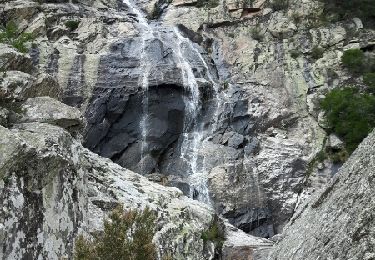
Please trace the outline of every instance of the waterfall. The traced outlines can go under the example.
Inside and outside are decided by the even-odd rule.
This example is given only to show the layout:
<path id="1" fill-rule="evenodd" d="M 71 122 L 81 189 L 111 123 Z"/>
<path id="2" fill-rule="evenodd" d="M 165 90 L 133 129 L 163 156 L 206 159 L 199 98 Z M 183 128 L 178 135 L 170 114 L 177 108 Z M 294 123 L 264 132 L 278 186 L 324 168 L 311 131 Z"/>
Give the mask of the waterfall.
<path id="1" fill-rule="evenodd" d="M 130 0 L 122 0 L 129 8 L 131 12 L 135 14 L 142 39 L 142 49 L 140 69 L 142 72 L 142 76 L 139 80 L 139 85 L 145 94 L 143 95 L 142 106 L 143 115 L 140 124 L 142 134 L 141 157 L 142 169 L 148 148 L 147 139 L 149 128 L 149 102 L 148 98 L 149 84 L 149 76 L 152 70 L 154 64 L 150 64 L 147 51 L 147 45 L 151 40 L 156 38 L 161 40 L 160 32 L 167 36 L 172 45 L 171 47 L 177 60 L 177 66 L 181 72 L 183 88 L 187 95 L 184 96 L 185 110 L 183 136 L 180 149 L 180 158 L 186 162 L 190 169 L 186 171 L 192 173 L 188 177 L 188 181 L 190 188 L 190 197 L 196 199 L 205 203 L 210 204 L 208 185 L 208 172 L 205 168 L 204 162 L 200 164 L 199 152 L 204 142 L 204 137 L 207 133 L 204 132 L 203 125 L 197 121 L 201 105 L 199 87 L 191 62 L 187 58 L 187 52 L 193 51 L 206 71 L 208 80 L 212 83 L 216 95 L 218 91 L 218 86 L 215 81 L 205 60 L 195 45 L 181 34 L 177 27 L 162 27 L 160 23 L 155 23 L 149 24 L 145 16 L 135 3 Z M 214 131 L 214 127 L 210 130 Z"/>

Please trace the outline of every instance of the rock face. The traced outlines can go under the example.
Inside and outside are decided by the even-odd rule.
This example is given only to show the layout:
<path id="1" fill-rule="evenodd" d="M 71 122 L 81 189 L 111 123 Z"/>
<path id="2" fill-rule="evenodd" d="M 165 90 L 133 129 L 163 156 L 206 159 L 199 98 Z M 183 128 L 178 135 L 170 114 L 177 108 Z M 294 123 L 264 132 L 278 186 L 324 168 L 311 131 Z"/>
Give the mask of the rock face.
<path id="1" fill-rule="evenodd" d="M 1 203 L 0 217 L 2 221 L 0 227 L 1 248 L 0 255 L 1 259 L 31 259 L 46 258 L 51 259 L 72 258 L 75 237 L 81 233 L 94 232 L 102 230 L 104 217 L 118 205 L 122 204 L 127 208 L 143 208 L 147 206 L 158 213 L 157 232 L 154 238 L 160 259 L 167 255 L 171 256 L 175 259 L 212 259 L 215 247 L 209 242 L 205 243 L 201 238 L 202 231 L 208 228 L 214 215 L 213 210 L 198 202 L 184 197 L 179 189 L 166 187 L 150 182 L 144 177 L 123 168 L 85 149 L 66 131 L 59 127 L 44 123 L 24 123 L 15 126 L 11 129 L 0 127 L 1 138 L 0 149 L 0 185 Z M 255 247 L 268 246 L 269 242 L 250 237 L 243 233 L 237 233 L 243 238 L 253 242 L 246 245 Z M 236 233 L 231 226 L 230 235 L 236 237 Z"/>
<path id="2" fill-rule="evenodd" d="M 33 259 L 43 258 L 54 259 L 72 255 L 74 245 L 73 240 L 83 219 L 83 214 L 85 207 L 83 196 L 84 191 L 83 172 L 77 167 L 78 159 L 74 154 L 76 153 L 77 143 L 73 141 L 69 134 L 61 129 L 48 125 L 31 123 L 17 126 L 11 130 L 1 127 L 1 178 L 0 182 L 1 206 L 0 216 L 2 225 L 0 229 L 1 247 L 0 255 L 2 259 L 22 259 L 26 258 Z"/>
<path id="3" fill-rule="evenodd" d="M 305 204 L 301 206 L 286 228 L 281 239 L 272 250 L 268 257 L 263 259 L 317 259 L 323 257 L 327 259 L 373 259 L 375 255 L 375 225 L 374 218 L 375 202 L 373 198 L 375 175 L 375 147 L 375 131 L 366 138 L 340 170 L 329 185 L 309 199 Z"/>
<path id="4" fill-rule="evenodd" d="M 0 1 L 0 14 L 7 20 L 15 20 L 22 31 L 35 33 L 36 38 L 28 54 L 21 54 L 8 45 L 0 45 L 0 69 L 8 71 L 0 77 L 0 124 L 9 127 L 27 122 L 49 123 L 65 128 L 78 138 L 83 135 L 84 147 L 152 180 L 181 189 L 183 194 L 207 204 L 237 227 L 248 233 L 263 237 L 271 237 L 280 232 L 294 213 L 297 204 L 334 175 L 338 166 L 331 163 L 312 168 L 315 156 L 323 149 L 326 135 L 323 115 L 319 108 L 319 102 L 328 90 L 355 81 L 339 64 L 343 51 L 350 48 L 369 48 L 374 37 L 374 31 L 364 29 L 359 19 L 331 24 L 327 26 L 319 23 L 321 3 L 315 0 L 295 1 L 286 10 L 273 10 L 267 1 L 210 1 L 210 5 L 195 0 L 155 1 L 53 0 L 35 1 Z M 110 187 L 103 176 L 97 185 L 93 176 L 91 186 Z M 128 173 L 111 164 L 116 176 Z M 200 242 L 191 246 L 202 257 Z M 77 29 L 66 26 L 72 21 L 77 21 Z M 100 192 L 96 196 L 110 198 L 110 194 Z M 86 126 L 78 114 L 78 109 L 85 116 Z M 177 250 L 181 257 L 188 257 L 181 248 Z M 313 55 L 316 49 L 321 50 L 321 55 Z M 57 99 L 65 104 L 59 103 L 43 96 Z M 83 132 L 79 132 L 81 125 L 85 126 Z M 337 146 L 339 140 L 330 140 Z M 188 239 L 197 239 L 197 233 Z"/>

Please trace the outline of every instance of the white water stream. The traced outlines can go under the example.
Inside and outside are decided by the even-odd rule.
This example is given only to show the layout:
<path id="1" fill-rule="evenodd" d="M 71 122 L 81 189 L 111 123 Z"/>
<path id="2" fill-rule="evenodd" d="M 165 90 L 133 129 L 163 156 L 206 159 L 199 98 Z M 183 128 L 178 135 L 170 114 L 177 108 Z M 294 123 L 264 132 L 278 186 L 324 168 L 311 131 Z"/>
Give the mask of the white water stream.
<path id="1" fill-rule="evenodd" d="M 199 87 L 191 65 L 187 57 L 187 52 L 192 51 L 200 60 L 204 68 L 207 72 L 207 78 L 213 85 L 214 90 L 217 94 L 218 88 L 205 60 L 199 51 L 190 40 L 182 36 L 177 28 L 167 27 L 163 27 L 158 23 L 149 24 L 146 17 L 132 0 L 122 0 L 129 7 L 130 11 L 135 14 L 142 39 L 142 49 L 140 69 L 143 72 L 139 82 L 145 94 L 142 101 L 143 114 L 140 126 L 142 130 L 142 156 L 141 161 L 144 161 L 144 155 L 147 150 L 147 138 L 149 130 L 148 124 L 149 116 L 149 102 L 148 98 L 149 82 L 149 77 L 155 64 L 151 64 L 147 56 L 147 47 L 150 41 L 154 39 L 160 39 L 160 32 L 166 33 L 171 37 L 170 41 L 173 45 L 171 47 L 178 61 L 177 65 L 181 71 L 183 86 L 187 95 L 184 96 L 185 106 L 184 129 L 183 140 L 181 146 L 181 159 L 187 162 L 191 169 L 192 174 L 189 176 L 188 180 L 190 187 L 190 197 L 194 198 L 205 203 L 210 204 L 208 185 L 208 172 L 205 168 L 204 161 L 200 162 L 199 153 L 203 143 L 205 134 L 202 125 L 199 125 L 197 121 L 198 114 L 201 109 Z"/>

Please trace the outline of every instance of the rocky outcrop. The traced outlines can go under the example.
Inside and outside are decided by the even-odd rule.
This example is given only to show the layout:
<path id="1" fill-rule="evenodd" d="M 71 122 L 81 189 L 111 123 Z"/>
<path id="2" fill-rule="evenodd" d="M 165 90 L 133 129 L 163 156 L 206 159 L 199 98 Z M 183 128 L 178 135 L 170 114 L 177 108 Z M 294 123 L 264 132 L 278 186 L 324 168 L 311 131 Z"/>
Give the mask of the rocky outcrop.
<path id="1" fill-rule="evenodd" d="M 317 259 L 323 257 L 327 259 L 373 259 L 375 255 L 375 224 L 374 217 L 375 203 L 373 197 L 374 192 L 375 168 L 375 132 L 372 132 L 362 143 L 339 171 L 327 187 L 310 198 L 305 204 L 301 205 L 282 234 L 282 238 L 271 251 L 268 257 L 261 259 Z"/>
<path id="2" fill-rule="evenodd" d="M 0 69 L 2 72 L 10 70 L 18 70 L 26 73 L 30 73 L 33 69 L 33 66 L 32 61 L 28 55 L 20 53 L 15 49 L 7 45 L 0 43 Z"/>
<path id="3" fill-rule="evenodd" d="M 17 126 L 11 130 L 1 127 L 1 152 L 0 185 L 1 203 L 0 217 L 2 225 L 0 229 L 1 245 L 0 258 L 5 259 L 21 259 L 25 258 L 36 259 L 40 258 L 57 259 L 63 257 L 71 257 L 74 245 L 73 240 L 83 219 L 83 214 L 85 207 L 83 174 L 78 165 L 78 159 L 75 154 L 78 143 L 74 142 L 69 134 L 61 129 L 44 124 L 31 123 Z"/>
<path id="4" fill-rule="evenodd" d="M 179 189 L 166 187 L 151 182 L 142 176 L 125 169 L 107 159 L 102 158 L 83 148 L 79 142 L 73 139 L 68 132 L 59 127 L 44 123 L 24 123 L 16 125 L 11 129 L 0 127 L 1 136 L 0 151 L 0 183 L 1 205 L 0 215 L 1 223 L 0 228 L 1 248 L 0 255 L 2 259 L 43 258 L 58 259 L 62 257 L 71 258 L 73 253 L 74 239 L 78 234 L 101 231 L 103 227 L 103 220 L 110 211 L 120 204 L 127 208 L 141 208 L 148 207 L 158 213 L 157 232 L 154 239 L 158 249 L 159 259 L 167 255 L 171 256 L 175 259 L 212 259 L 214 252 L 214 245 L 201 239 L 202 231 L 208 228 L 214 215 L 213 210 L 198 202 L 184 197 Z M 242 238 L 254 241 L 253 247 L 269 245 L 269 242 L 253 238 L 239 231 Z M 236 230 L 231 228 L 229 237 L 236 237 Z"/>
<path id="5" fill-rule="evenodd" d="M 325 134 L 324 116 L 317 105 L 329 89 L 352 82 L 353 78 L 339 64 L 344 49 L 367 46 L 373 38 L 373 31 L 364 30 L 360 19 L 326 25 L 319 22 L 321 3 L 314 0 L 292 1 L 289 9 L 277 10 L 266 1 L 215 1 L 209 6 L 198 1 L 98 1 L 55 1 L 7 1 L 0 10 L 2 17 L 13 17 L 24 31 L 36 33 L 37 37 L 28 55 L 18 53 L 8 46 L 2 48 L 3 68 L 22 71 L 15 82 L 11 72 L 2 83 L 0 94 L 18 102 L 39 96 L 50 96 L 78 109 L 84 114 L 88 123 L 84 133 L 84 145 L 93 151 L 153 180 L 180 188 L 185 195 L 205 202 L 236 226 L 249 233 L 264 237 L 271 237 L 281 231 L 295 211 L 295 206 L 334 175 L 340 165 L 329 162 L 311 167 L 315 157 L 324 147 Z M 7 106 L 0 111 L 0 124 L 7 125 L 23 122 L 20 106 Z M 70 21 L 77 21 L 78 28 L 70 28 L 65 24 Z M 40 122 L 44 122 L 48 111 L 41 111 Z M 35 64 L 38 74 L 31 72 L 30 63 Z"/>
<path id="6" fill-rule="evenodd" d="M 66 105 L 56 100 L 49 97 L 38 97 L 36 98 L 29 98 L 22 104 L 21 108 L 23 112 L 22 118 L 19 120 L 22 122 L 34 122 L 47 123 L 59 126 L 72 132 L 76 132 L 82 130 L 84 125 L 82 116 L 79 110 L 75 108 Z"/>

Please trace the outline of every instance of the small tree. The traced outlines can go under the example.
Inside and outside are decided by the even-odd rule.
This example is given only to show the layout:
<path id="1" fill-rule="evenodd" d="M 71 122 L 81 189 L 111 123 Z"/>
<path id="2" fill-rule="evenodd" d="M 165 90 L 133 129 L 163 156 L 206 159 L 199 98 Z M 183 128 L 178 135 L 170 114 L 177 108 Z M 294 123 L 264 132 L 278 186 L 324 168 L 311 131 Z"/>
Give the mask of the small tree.
<path id="1" fill-rule="evenodd" d="M 76 241 L 75 252 L 75 260 L 91 260 L 95 259 L 102 260 L 106 259 L 131 260 L 152 260 L 156 259 L 156 248 L 152 241 L 155 231 L 155 225 L 156 215 L 148 208 L 142 211 L 132 210 L 124 211 L 122 206 L 118 206 L 109 216 L 109 219 L 104 221 L 104 232 L 100 234 L 95 235 L 93 240 L 87 239 L 80 235 Z"/>

